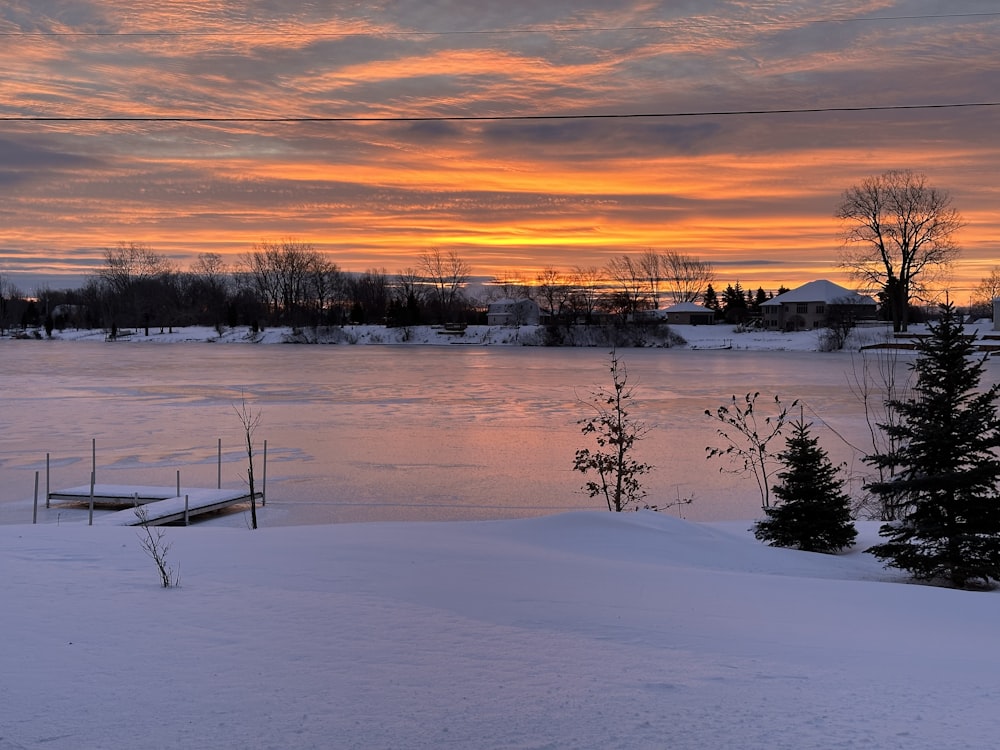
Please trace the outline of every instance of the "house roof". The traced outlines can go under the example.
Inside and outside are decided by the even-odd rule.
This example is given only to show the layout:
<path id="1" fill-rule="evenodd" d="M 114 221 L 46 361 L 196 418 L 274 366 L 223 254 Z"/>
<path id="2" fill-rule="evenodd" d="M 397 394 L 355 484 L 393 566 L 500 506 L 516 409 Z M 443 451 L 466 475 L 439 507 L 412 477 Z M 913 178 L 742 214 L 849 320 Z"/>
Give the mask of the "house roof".
<path id="1" fill-rule="evenodd" d="M 664 310 L 665 313 L 706 313 L 714 315 L 714 311 L 709 308 L 699 305 L 693 302 L 682 302 L 672 305 Z"/>
<path id="2" fill-rule="evenodd" d="M 829 304 L 853 304 L 876 305 L 875 301 L 871 297 L 865 296 L 827 280 L 815 280 L 763 302 L 761 306 L 778 306 L 784 303 L 822 302 Z"/>

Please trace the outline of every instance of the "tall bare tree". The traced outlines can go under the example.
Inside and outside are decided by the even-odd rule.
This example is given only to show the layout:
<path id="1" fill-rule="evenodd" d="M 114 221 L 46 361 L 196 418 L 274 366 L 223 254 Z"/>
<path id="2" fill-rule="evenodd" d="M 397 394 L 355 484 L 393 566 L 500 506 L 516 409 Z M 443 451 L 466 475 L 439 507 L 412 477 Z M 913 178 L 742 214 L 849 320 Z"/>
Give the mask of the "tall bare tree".
<path id="1" fill-rule="evenodd" d="M 129 316 L 132 325 L 144 323 L 148 326 L 149 320 L 154 313 L 167 307 L 168 289 L 174 270 L 167 258 L 153 251 L 145 243 L 129 242 L 120 242 L 116 247 L 104 249 L 105 264 L 97 274 L 105 288 L 107 312 L 113 329 L 117 324 L 119 315 Z"/>
<path id="2" fill-rule="evenodd" d="M 420 254 L 418 261 L 419 269 L 426 283 L 430 285 L 433 301 L 441 322 L 450 322 L 457 312 L 463 289 L 468 282 L 471 274 L 471 266 L 453 250 L 443 253 L 440 249 L 434 248 Z"/>
<path id="3" fill-rule="evenodd" d="M 622 255 L 611 258 L 605 266 L 605 270 L 614 290 L 608 300 L 613 309 L 624 318 L 630 319 L 637 311 L 649 308 L 649 300 L 647 274 L 640 261 L 628 255 Z"/>
<path id="4" fill-rule="evenodd" d="M 557 320 L 561 318 L 570 304 L 570 298 L 573 291 L 573 287 L 560 271 L 551 266 L 549 266 L 536 276 L 536 296 L 544 310 L 548 313 L 550 320 Z"/>
<path id="5" fill-rule="evenodd" d="M 337 302 L 343 295 L 345 284 L 345 276 L 338 265 L 319 252 L 313 252 L 306 273 L 306 290 L 310 305 L 314 312 L 314 324 L 329 323 L 333 316 L 332 312 Z"/>
<path id="6" fill-rule="evenodd" d="M 325 306 L 338 281 L 339 270 L 310 244 L 287 239 L 278 242 L 266 241 L 255 244 L 250 252 L 241 258 L 241 266 L 244 274 L 257 296 L 267 304 L 269 312 L 292 323 L 300 323 Z"/>
<path id="7" fill-rule="evenodd" d="M 661 284 L 663 277 L 661 258 L 661 254 L 654 250 L 648 249 L 639 255 L 637 263 L 644 276 L 648 291 L 648 304 L 653 309 L 659 309 Z"/>
<path id="8" fill-rule="evenodd" d="M 592 321 L 600 298 L 602 278 L 600 269 L 596 266 L 584 267 L 577 266 L 573 270 L 570 279 L 570 285 L 571 289 L 567 304 L 572 313 L 574 318 L 581 318 L 588 324 Z"/>
<path id="9" fill-rule="evenodd" d="M 226 316 L 226 309 L 231 290 L 231 275 L 222 256 L 217 253 L 206 252 L 200 254 L 193 264 L 187 277 L 187 284 L 190 303 L 199 312 L 209 316 L 213 324 L 220 325 Z"/>
<path id="10" fill-rule="evenodd" d="M 873 289 L 884 291 L 891 311 L 894 331 L 906 331 L 908 326 L 908 306 L 913 297 L 926 290 L 927 286 L 956 259 L 960 251 L 954 237 L 963 224 L 960 214 L 954 209 L 948 192 L 929 186 L 925 175 L 906 170 L 892 170 L 864 179 L 861 183 L 846 190 L 835 214 L 843 223 L 844 244 L 841 255 L 841 266 L 849 270 L 854 278 L 868 283 Z"/>
<path id="11" fill-rule="evenodd" d="M 672 251 L 665 251 L 660 256 L 660 269 L 669 296 L 675 304 L 686 302 L 700 302 L 708 287 L 715 282 L 714 266 L 708 261 L 701 260 L 688 255 Z"/>

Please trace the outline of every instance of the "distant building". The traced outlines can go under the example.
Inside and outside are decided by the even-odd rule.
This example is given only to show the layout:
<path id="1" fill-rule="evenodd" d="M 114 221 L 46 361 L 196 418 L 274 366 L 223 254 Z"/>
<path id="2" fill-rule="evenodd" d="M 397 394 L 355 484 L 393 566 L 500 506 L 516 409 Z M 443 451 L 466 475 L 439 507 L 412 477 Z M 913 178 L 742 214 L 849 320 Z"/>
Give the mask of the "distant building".
<path id="1" fill-rule="evenodd" d="M 540 320 L 540 311 L 536 301 L 528 299 L 520 299 L 516 300 L 507 298 L 489 303 L 487 310 L 487 325 L 513 326 L 520 325 L 538 325 Z"/>
<path id="2" fill-rule="evenodd" d="M 761 304 L 763 326 L 772 330 L 802 330 L 826 327 L 831 315 L 849 316 L 856 320 L 875 319 L 877 307 L 875 300 L 826 280 L 816 280 L 766 301 Z"/>
<path id="3" fill-rule="evenodd" d="M 663 313 L 667 323 L 675 325 L 711 325 L 715 323 L 715 312 L 709 308 L 690 302 L 682 302 L 666 308 Z"/>

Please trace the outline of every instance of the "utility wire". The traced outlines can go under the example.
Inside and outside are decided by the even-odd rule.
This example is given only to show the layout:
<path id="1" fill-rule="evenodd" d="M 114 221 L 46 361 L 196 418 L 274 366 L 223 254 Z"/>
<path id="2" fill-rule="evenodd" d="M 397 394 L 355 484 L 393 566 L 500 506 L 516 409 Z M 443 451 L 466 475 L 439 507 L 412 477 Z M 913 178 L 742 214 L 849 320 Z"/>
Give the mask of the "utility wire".
<path id="1" fill-rule="evenodd" d="M 0 122 L 41 122 L 174 123 L 379 123 L 511 121 L 547 121 L 615 119 L 718 117 L 827 113 L 873 112 L 998 107 L 1000 102 L 961 102 L 961 103 L 794 108 L 675 112 L 565 114 L 489 115 L 369 116 L 321 116 L 317 117 L 267 116 L 94 116 L 0 115 Z"/>
<path id="2" fill-rule="evenodd" d="M 7 37 L 262 37 L 315 37 L 407 36 L 494 35 L 628 32 L 643 31 L 674 31 L 677 24 L 655 24 L 624 26 L 571 26 L 521 27 L 505 29 L 415 30 L 325 31 L 203 31 L 100 31 L 0 31 L 0 36 Z M 857 17 L 842 17 L 786 20 L 766 19 L 756 21 L 718 18 L 714 17 L 677 19 L 678 23 L 686 23 L 704 26 L 718 25 L 771 26 L 803 26 L 811 24 L 834 24 L 888 22 L 897 21 L 993 18 L 1000 16 L 1000 12 L 969 12 L 965 13 L 952 13 Z"/>

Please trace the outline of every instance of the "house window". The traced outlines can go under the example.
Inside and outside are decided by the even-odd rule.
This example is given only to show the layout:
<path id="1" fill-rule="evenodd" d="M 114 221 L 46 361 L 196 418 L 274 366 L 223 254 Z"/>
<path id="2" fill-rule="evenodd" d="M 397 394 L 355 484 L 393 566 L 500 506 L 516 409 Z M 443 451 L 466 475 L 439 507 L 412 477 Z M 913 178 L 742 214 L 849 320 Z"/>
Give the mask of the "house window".
<path id="1" fill-rule="evenodd" d="M 799 303 L 796 310 L 797 314 L 808 314 L 808 303 Z"/>
<path id="2" fill-rule="evenodd" d="M 818 314 L 824 314 L 825 312 L 825 306 L 822 304 L 818 304 L 816 307 L 815 312 Z"/>

